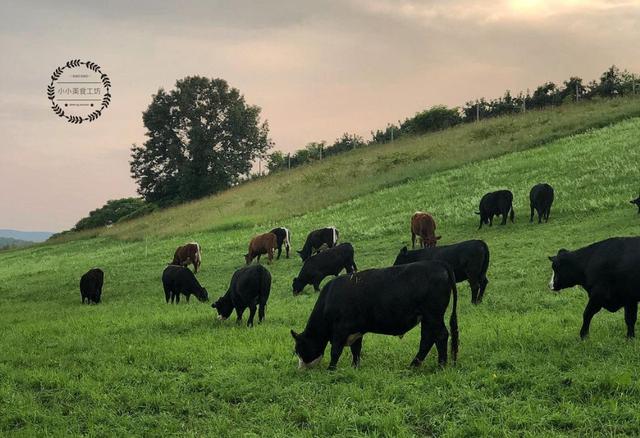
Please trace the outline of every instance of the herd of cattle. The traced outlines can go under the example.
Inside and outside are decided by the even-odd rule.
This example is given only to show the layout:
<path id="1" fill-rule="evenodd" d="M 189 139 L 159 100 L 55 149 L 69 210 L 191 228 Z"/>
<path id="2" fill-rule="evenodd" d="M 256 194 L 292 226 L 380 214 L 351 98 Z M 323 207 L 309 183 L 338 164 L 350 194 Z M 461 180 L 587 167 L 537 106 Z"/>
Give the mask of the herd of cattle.
<path id="1" fill-rule="evenodd" d="M 430 213 L 416 212 L 411 219 L 412 250 L 402 247 L 391 267 L 358 271 L 354 258 L 354 247 L 349 243 L 338 243 L 339 233 L 335 227 L 322 228 L 309 233 L 301 250 L 297 251 L 303 262 L 302 268 L 292 283 L 293 294 L 297 295 L 309 284 L 318 292 L 322 280 L 328 276 L 335 276 L 321 291 L 304 330 L 300 333 L 291 330 L 300 367 L 311 367 L 319 363 L 327 346 L 331 343 L 331 357 L 329 368 L 334 370 L 345 346 L 351 349 L 353 366 L 359 366 L 363 334 L 368 333 L 402 336 L 417 325 L 421 324 L 421 337 L 418 352 L 410 365 L 419 366 L 435 343 L 439 364 L 446 365 L 449 333 L 444 320 L 451 296 L 453 301 L 449 325 L 451 336 L 451 357 L 455 361 L 458 349 L 457 282 L 469 281 L 472 304 L 481 304 L 488 283 L 489 247 L 483 240 L 470 240 L 444 246 L 437 246 L 436 223 Z M 557 291 L 579 285 L 587 291 L 589 298 L 584 314 L 580 337 L 587 336 L 592 317 L 603 308 L 613 313 L 623 307 L 628 337 L 633 337 L 640 291 L 640 237 L 620 237 L 607 239 L 574 251 L 561 250 L 550 258 L 553 273 L 548 288 Z M 235 311 L 239 323 L 245 310 L 249 309 L 248 326 L 252 326 L 257 309 L 259 322 L 263 321 L 271 287 L 271 273 L 259 263 L 260 256 L 267 254 L 270 263 L 276 251 L 279 260 L 283 245 L 288 259 L 291 245 L 291 233 L 287 228 L 279 227 L 251 239 L 245 259 L 246 265 L 233 273 L 227 292 L 211 305 L 223 321 Z M 208 292 L 195 277 L 202 261 L 199 243 L 192 242 L 176 249 L 173 260 L 164 270 L 162 278 L 166 302 L 179 304 L 181 294 L 189 301 L 191 295 L 204 302 L 209 300 Z M 483 195 L 479 206 L 480 224 L 492 226 L 493 216 L 502 216 L 502 225 L 514 220 L 513 195 L 507 189 Z M 538 223 L 548 221 L 555 191 L 549 184 L 538 184 L 530 190 L 530 223 L 537 211 Z M 96 268 L 83 275 L 80 282 L 82 302 L 100 302 L 104 277 L 103 271 Z M 420 240 L 421 248 L 415 249 L 416 237 Z M 640 208 L 640 196 L 632 202 Z M 256 257 L 258 264 L 251 264 Z"/>

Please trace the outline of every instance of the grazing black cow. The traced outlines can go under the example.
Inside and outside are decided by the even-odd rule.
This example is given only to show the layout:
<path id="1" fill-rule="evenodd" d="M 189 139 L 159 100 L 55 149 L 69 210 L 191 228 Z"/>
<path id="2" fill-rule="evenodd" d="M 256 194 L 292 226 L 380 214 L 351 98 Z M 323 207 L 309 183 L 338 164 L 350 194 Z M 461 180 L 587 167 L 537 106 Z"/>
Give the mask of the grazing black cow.
<path id="1" fill-rule="evenodd" d="M 418 353 L 410 365 L 419 367 L 435 342 L 438 352 L 438 362 L 443 366 L 447 361 L 447 341 L 449 336 L 444 321 L 444 316 L 449 303 L 451 293 L 453 293 L 453 305 L 450 320 L 452 358 L 455 362 L 458 348 L 457 303 L 457 292 L 454 272 L 445 263 L 434 261 L 424 261 L 406 265 L 361 271 L 352 275 L 344 275 L 332 280 L 323 287 L 303 332 L 299 334 L 291 330 L 295 343 L 295 351 L 299 359 L 299 367 L 311 367 L 319 363 L 329 342 L 331 343 L 331 358 L 329 370 L 335 369 L 343 348 L 350 345 L 352 356 L 352 365 L 357 367 L 359 363 L 363 336 L 367 333 L 401 336 L 421 323 L 421 338 Z"/>
<path id="2" fill-rule="evenodd" d="M 297 251 L 303 261 L 309 258 L 314 253 L 318 253 L 323 245 L 325 245 L 329 248 L 335 246 L 339 237 L 339 231 L 334 227 L 328 227 L 315 230 L 309 233 L 302 249 L 303 250 Z"/>
<path id="3" fill-rule="evenodd" d="M 530 223 L 533 223 L 534 209 L 537 213 L 538 219 L 538 223 L 541 223 L 543 218 L 547 223 L 548 221 L 552 204 L 554 200 L 554 190 L 548 183 L 541 183 L 532 187 L 530 194 Z"/>
<path id="4" fill-rule="evenodd" d="M 630 203 L 636 205 L 638 208 L 638 214 L 640 214 L 640 196 L 637 196 L 639 197 L 631 201 L 630 202 Z"/>
<path id="5" fill-rule="evenodd" d="M 185 267 L 176 265 L 168 265 L 163 272 L 162 279 L 166 302 L 169 303 L 169 299 L 173 303 L 179 304 L 181 294 L 185 295 L 188 303 L 192 294 L 196 296 L 200 302 L 204 302 L 209 300 L 207 290 L 200 285 L 193 272 L 189 269 Z"/>
<path id="6" fill-rule="evenodd" d="M 252 327 L 257 305 L 259 308 L 258 312 L 260 324 L 265 316 L 265 308 L 269 297 L 271 285 L 271 275 L 267 269 L 261 265 L 251 265 L 238 269 L 233 275 L 229 287 L 225 295 L 221 297 L 211 306 L 217 310 L 219 319 L 226 320 L 235 308 L 238 323 L 241 321 L 243 313 L 248 306 L 250 312 L 247 326 Z"/>
<path id="7" fill-rule="evenodd" d="M 279 259 L 281 255 L 283 243 L 286 251 L 286 258 L 289 259 L 290 245 L 290 230 L 284 227 L 278 227 L 280 228 L 275 228 L 270 231 L 270 233 L 275 234 L 277 239 L 277 259 Z"/>
<path id="8" fill-rule="evenodd" d="M 332 275 L 337 276 L 344 268 L 348 274 L 358 270 L 354 261 L 354 251 L 353 246 L 349 243 L 343 243 L 319 253 L 309 258 L 305 261 L 301 270 L 297 277 L 293 279 L 292 287 L 294 295 L 300 293 L 307 284 L 311 284 L 317 292 L 320 290 L 319 286 L 322 280 L 327 276 Z"/>
<path id="9" fill-rule="evenodd" d="M 627 337 L 634 337 L 638 303 L 640 299 L 640 237 L 618 237 L 604 240 L 574 251 L 560 250 L 557 255 L 549 258 L 552 263 L 553 274 L 549 286 L 553 291 L 558 291 L 578 285 L 585 289 L 589 297 L 588 302 L 583 314 L 583 323 L 579 334 L 583 339 L 588 335 L 590 323 L 593 316 L 603 308 L 611 312 L 624 308 L 624 315 L 627 328 Z"/>
<path id="10" fill-rule="evenodd" d="M 401 249 L 394 263 L 394 266 L 406 264 L 424 260 L 439 260 L 447 263 L 452 267 L 457 283 L 468 280 L 471 290 L 471 300 L 473 304 L 480 304 L 483 298 L 488 282 L 486 275 L 488 268 L 490 255 L 488 246 L 483 240 L 470 240 L 450 245 L 414 250 L 408 250 L 406 246 Z"/>
<path id="11" fill-rule="evenodd" d="M 483 223 L 492 226 L 493 217 L 501 215 L 502 219 L 501 225 L 506 225 L 508 214 L 512 223 L 514 222 L 513 195 L 509 190 L 500 190 L 498 191 L 488 193 L 483 196 L 480 202 L 479 210 L 476 214 L 480 215 L 480 224 L 478 229 L 482 228 Z"/>
<path id="12" fill-rule="evenodd" d="M 88 305 L 92 302 L 97 304 L 100 303 L 103 284 L 104 274 L 102 270 L 98 268 L 94 268 L 82 275 L 80 282 L 80 288 L 82 303 L 85 304 L 85 298 Z"/>

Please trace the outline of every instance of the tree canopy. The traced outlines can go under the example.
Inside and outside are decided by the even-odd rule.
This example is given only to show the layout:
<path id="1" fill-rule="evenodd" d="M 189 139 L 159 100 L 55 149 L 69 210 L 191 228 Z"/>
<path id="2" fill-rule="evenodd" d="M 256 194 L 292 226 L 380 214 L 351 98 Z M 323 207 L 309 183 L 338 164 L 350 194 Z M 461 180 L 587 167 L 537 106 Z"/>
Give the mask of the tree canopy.
<path id="1" fill-rule="evenodd" d="M 212 79 L 195 76 L 178 80 L 174 89 L 168 92 L 160 89 L 143 115 L 143 121 L 148 138 L 142 146 L 133 145 L 130 164 L 131 172 L 138 185 L 138 192 L 147 201 L 163 206 L 198 198 L 218 192 L 238 183 L 244 177 L 248 176 L 255 159 L 264 156 L 271 145 L 268 135 L 268 123 L 260 121 L 260 108 L 247 104 L 238 90 L 229 86 L 223 79 Z"/>

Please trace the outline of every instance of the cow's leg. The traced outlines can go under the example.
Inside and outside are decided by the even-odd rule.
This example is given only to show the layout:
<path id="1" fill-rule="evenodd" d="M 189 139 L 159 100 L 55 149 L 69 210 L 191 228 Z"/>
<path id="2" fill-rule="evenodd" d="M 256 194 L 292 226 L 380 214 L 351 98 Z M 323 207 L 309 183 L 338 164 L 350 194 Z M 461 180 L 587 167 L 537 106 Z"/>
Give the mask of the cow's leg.
<path id="1" fill-rule="evenodd" d="M 257 263 L 260 263 L 260 260 L 261 254 L 258 254 L 257 259 Z"/>
<path id="2" fill-rule="evenodd" d="M 439 329 L 438 329 L 435 342 L 438 353 L 438 362 L 441 367 L 444 367 L 447 363 L 448 356 L 447 355 L 447 347 L 448 343 L 449 333 L 444 323 L 444 320 L 441 320 Z"/>
<path id="3" fill-rule="evenodd" d="M 240 324 L 242 320 L 242 316 L 245 309 L 244 307 L 240 308 L 239 306 L 237 309 L 236 307 L 236 313 L 237 317 L 236 322 L 238 324 Z"/>
<path id="4" fill-rule="evenodd" d="M 288 244 L 286 245 L 285 246 L 286 254 L 286 258 L 289 259 L 290 247 Z"/>
<path id="5" fill-rule="evenodd" d="M 478 296 L 478 304 L 481 303 L 488 283 L 488 279 L 484 275 L 480 280 L 480 288 Z"/>
<path id="6" fill-rule="evenodd" d="M 548 222 L 551 207 L 549 207 L 546 209 L 545 216 L 545 223 Z"/>
<path id="7" fill-rule="evenodd" d="M 508 213 L 508 211 L 502 214 L 502 218 L 501 225 L 506 225 L 507 221 Z"/>
<path id="8" fill-rule="evenodd" d="M 282 249 L 282 245 L 279 245 L 277 249 L 277 255 L 276 259 L 279 260 L 281 255 Z"/>
<path id="9" fill-rule="evenodd" d="M 625 306 L 624 309 L 625 322 L 627 326 L 627 338 L 635 338 L 635 325 L 637 318 L 637 314 L 638 306 L 637 302 L 633 302 L 633 303 Z"/>
<path id="10" fill-rule="evenodd" d="M 533 222 L 534 212 L 534 207 L 532 204 L 530 207 L 530 221 L 528 222 L 532 223 Z"/>
<path id="11" fill-rule="evenodd" d="M 592 317 L 601 310 L 601 305 L 596 303 L 594 299 L 590 299 L 583 313 L 583 323 L 580 332 L 580 336 L 583 340 L 588 336 L 589 332 L 589 328 Z"/>
<path id="12" fill-rule="evenodd" d="M 315 281 L 314 279 L 313 286 L 315 291 L 318 292 L 320 291 L 320 286 L 319 288 L 321 281 Z"/>
<path id="13" fill-rule="evenodd" d="M 257 304 L 253 303 L 249 306 L 249 310 L 250 312 L 247 324 L 248 327 L 253 327 L 254 315 L 255 317 L 256 309 L 256 305 Z"/>
<path id="14" fill-rule="evenodd" d="M 330 363 L 328 367 L 329 370 L 335 370 L 340 357 L 347 339 L 347 336 L 334 336 L 331 342 L 331 358 Z"/>
<path id="15" fill-rule="evenodd" d="M 471 291 L 471 300 L 472 304 L 479 304 L 479 297 L 480 285 L 478 281 L 474 279 L 472 280 L 473 277 L 468 277 L 469 279 L 469 284 Z"/>
<path id="16" fill-rule="evenodd" d="M 493 217 L 493 216 L 492 214 L 489 218 L 489 226 L 492 227 Z"/>
<path id="17" fill-rule="evenodd" d="M 352 366 L 355 368 L 359 367 L 361 355 L 362 344 L 362 340 L 363 338 L 362 337 L 357 340 L 350 346 L 352 354 Z"/>
<path id="18" fill-rule="evenodd" d="M 265 312 L 266 304 L 264 303 L 260 303 L 258 307 L 259 324 L 260 322 L 261 324 L 265 317 Z"/>
<path id="19" fill-rule="evenodd" d="M 189 303 L 190 299 L 190 294 L 188 294 L 187 293 L 186 298 L 187 303 Z"/>
<path id="20" fill-rule="evenodd" d="M 429 351 L 432 347 L 435 341 L 435 337 L 434 335 L 438 330 L 438 325 L 432 321 L 433 318 L 429 315 L 423 315 L 423 319 L 421 323 L 421 336 L 419 350 L 410 365 L 415 367 L 420 366 L 425 359 Z"/>
<path id="21" fill-rule="evenodd" d="M 171 291 L 171 300 L 170 298 L 171 304 L 174 304 L 175 300 L 175 292 L 173 291 Z"/>
<path id="22" fill-rule="evenodd" d="M 180 294 L 179 292 L 175 292 L 174 297 L 175 295 L 175 300 L 176 304 L 179 304 L 180 300 Z"/>
<path id="23" fill-rule="evenodd" d="M 411 236 L 412 234 L 412 249 L 415 249 L 415 241 L 416 237 L 415 232 L 414 234 L 412 230 Z"/>
<path id="24" fill-rule="evenodd" d="M 273 247 L 268 250 L 268 263 L 270 264 L 272 262 L 274 253 Z"/>

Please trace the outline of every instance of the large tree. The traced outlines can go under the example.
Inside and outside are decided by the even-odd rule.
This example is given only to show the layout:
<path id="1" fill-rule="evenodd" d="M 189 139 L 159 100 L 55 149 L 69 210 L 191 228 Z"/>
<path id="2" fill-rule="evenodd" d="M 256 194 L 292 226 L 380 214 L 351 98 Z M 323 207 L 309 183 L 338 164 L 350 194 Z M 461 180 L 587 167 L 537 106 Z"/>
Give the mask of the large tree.
<path id="1" fill-rule="evenodd" d="M 146 128 L 147 141 L 141 146 L 132 146 L 131 174 L 138 184 L 138 192 L 148 201 L 163 205 L 194 199 L 223 190 L 235 184 L 244 176 L 248 175 L 256 158 L 264 156 L 271 145 L 268 135 L 268 124 L 260 122 L 260 108 L 246 103 L 239 91 L 231 87 L 223 80 L 195 76 L 176 81 L 176 88 L 168 92 L 160 89 L 143 115 L 143 121 Z"/>

